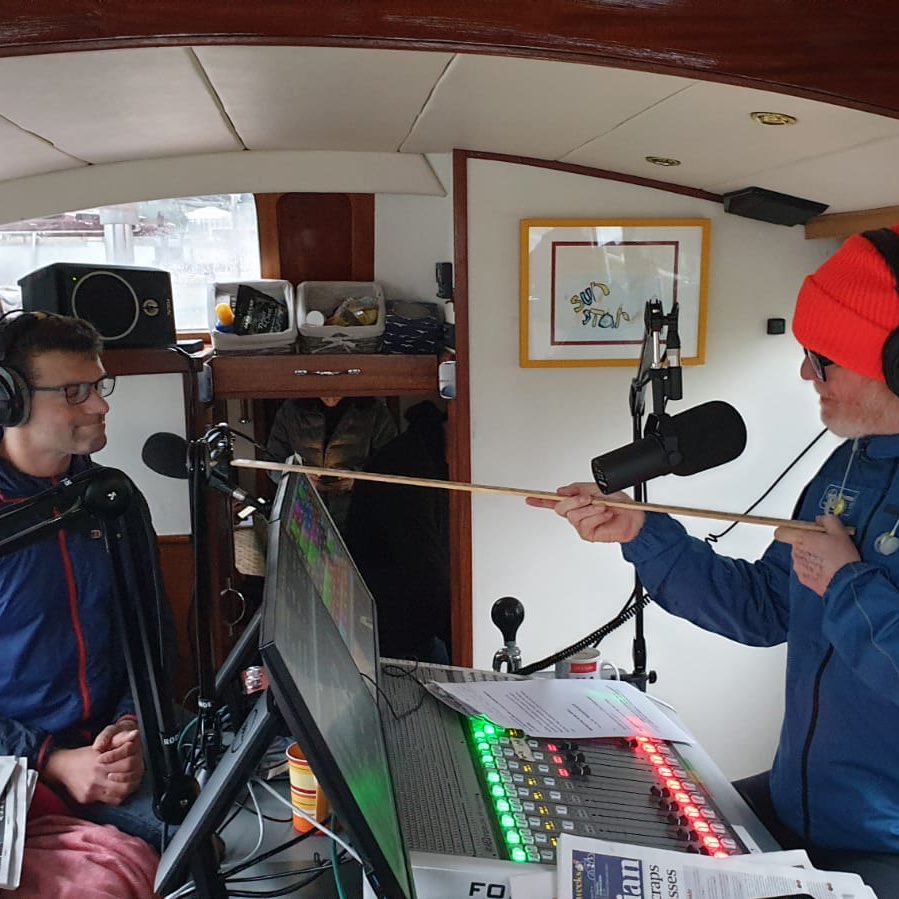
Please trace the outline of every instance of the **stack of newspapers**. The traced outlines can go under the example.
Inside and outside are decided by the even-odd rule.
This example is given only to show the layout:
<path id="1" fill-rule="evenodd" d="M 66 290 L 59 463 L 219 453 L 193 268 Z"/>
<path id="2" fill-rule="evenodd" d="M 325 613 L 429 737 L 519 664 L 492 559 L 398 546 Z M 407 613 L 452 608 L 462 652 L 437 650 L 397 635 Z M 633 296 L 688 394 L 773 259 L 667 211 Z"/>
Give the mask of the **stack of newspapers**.
<path id="1" fill-rule="evenodd" d="M 22 866 L 27 815 L 37 778 L 37 772 L 28 769 L 26 759 L 12 756 L 0 756 L 0 889 L 15 890 L 19 885 Z"/>
<path id="2" fill-rule="evenodd" d="M 816 869 L 802 849 L 717 858 L 601 840 L 562 835 L 558 843 L 556 896 L 560 899 L 579 897 L 634 897 L 638 899 L 780 899 L 806 897 L 815 899 L 879 899 L 857 874 Z"/>

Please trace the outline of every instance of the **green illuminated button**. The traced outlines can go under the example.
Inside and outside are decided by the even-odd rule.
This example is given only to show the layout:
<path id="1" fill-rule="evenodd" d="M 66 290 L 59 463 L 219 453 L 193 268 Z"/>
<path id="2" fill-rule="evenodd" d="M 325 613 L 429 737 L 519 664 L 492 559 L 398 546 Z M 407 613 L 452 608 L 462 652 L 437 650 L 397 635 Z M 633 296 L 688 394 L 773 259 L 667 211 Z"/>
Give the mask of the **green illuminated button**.
<path id="1" fill-rule="evenodd" d="M 494 771 L 489 771 L 486 776 L 488 783 L 500 783 L 500 776 L 498 772 Z"/>
<path id="2" fill-rule="evenodd" d="M 491 795 L 496 798 L 500 798 L 505 796 L 505 791 L 502 785 L 496 784 L 490 788 Z"/>
<path id="3" fill-rule="evenodd" d="M 518 862 L 527 862 L 527 855 L 525 850 L 520 847 L 515 847 L 511 852 L 511 857 L 513 861 Z"/>
<path id="4" fill-rule="evenodd" d="M 504 834 L 506 842 L 509 846 L 521 844 L 521 837 L 517 830 L 509 829 Z"/>
<path id="5" fill-rule="evenodd" d="M 504 829 L 514 828 L 515 824 L 514 818 L 509 814 L 503 814 L 500 818 L 500 826 Z"/>
<path id="6" fill-rule="evenodd" d="M 495 800 L 495 806 L 496 810 L 500 813 L 504 813 L 509 811 L 511 807 L 509 801 L 504 798 Z"/>

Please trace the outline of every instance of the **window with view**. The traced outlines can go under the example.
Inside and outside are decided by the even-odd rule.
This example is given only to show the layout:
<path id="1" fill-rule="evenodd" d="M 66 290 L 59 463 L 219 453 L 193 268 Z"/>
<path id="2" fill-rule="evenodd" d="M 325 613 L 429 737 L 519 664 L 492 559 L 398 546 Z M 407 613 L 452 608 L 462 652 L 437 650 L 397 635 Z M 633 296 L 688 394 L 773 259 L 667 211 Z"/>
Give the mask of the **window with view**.
<path id="1" fill-rule="evenodd" d="M 171 275 L 176 325 L 180 332 L 208 331 L 209 287 L 212 283 L 257 280 L 261 276 L 255 204 L 253 194 L 228 194 L 150 201 L 89 209 L 0 225 L 0 302 L 4 311 L 22 305 L 17 281 L 32 271 L 60 261 L 104 265 L 125 265 L 164 269 Z"/>

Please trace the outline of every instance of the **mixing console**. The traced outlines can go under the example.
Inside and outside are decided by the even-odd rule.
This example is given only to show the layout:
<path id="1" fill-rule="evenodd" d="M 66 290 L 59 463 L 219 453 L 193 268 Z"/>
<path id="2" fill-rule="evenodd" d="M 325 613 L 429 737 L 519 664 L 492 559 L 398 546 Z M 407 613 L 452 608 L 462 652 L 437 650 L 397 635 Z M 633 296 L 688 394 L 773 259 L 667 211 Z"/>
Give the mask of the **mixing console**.
<path id="1" fill-rule="evenodd" d="M 471 751 L 500 836 L 499 841 L 512 861 L 554 864 L 558 834 L 567 833 L 724 857 L 744 853 L 748 850 L 728 824 L 693 770 L 688 766 L 674 744 L 640 737 L 624 739 L 591 739 L 574 742 L 530 738 L 519 731 L 501 729 L 483 718 L 468 718 L 467 723 Z"/>

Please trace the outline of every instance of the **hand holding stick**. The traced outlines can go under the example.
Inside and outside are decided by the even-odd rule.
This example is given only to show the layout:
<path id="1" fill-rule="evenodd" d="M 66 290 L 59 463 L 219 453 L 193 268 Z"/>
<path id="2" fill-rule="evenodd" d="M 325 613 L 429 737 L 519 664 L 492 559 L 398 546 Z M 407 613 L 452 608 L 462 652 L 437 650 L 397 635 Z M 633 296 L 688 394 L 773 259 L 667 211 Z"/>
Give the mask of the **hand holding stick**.
<path id="1" fill-rule="evenodd" d="M 286 472 L 298 472 L 310 475 L 327 476 L 392 484 L 432 488 L 470 493 L 489 494 L 533 498 L 559 502 L 563 497 L 555 493 L 517 488 L 485 485 L 348 470 L 333 469 L 246 459 L 235 459 L 231 463 L 234 467 Z M 785 527 L 818 532 L 824 531 L 823 527 L 815 522 L 801 521 L 658 504 L 617 500 L 601 497 L 592 502 L 596 505 L 602 504 L 614 508 L 638 508 L 648 512 L 656 512 L 730 522 L 738 522 L 775 527 Z"/>

